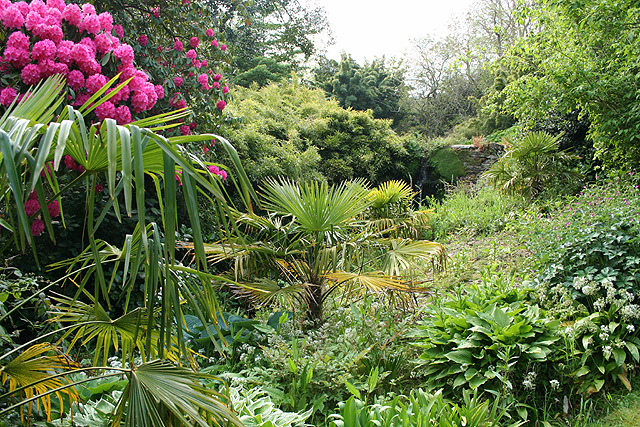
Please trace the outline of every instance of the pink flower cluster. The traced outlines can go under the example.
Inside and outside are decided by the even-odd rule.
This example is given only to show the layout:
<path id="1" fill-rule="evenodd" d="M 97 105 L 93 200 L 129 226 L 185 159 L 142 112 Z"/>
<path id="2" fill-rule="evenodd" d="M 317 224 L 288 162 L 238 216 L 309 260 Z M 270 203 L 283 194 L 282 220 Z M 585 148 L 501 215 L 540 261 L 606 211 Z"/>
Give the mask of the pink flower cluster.
<path id="1" fill-rule="evenodd" d="M 217 176 L 223 179 L 224 181 L 227 177 L 227 173 L 225 170 L 221 169 L 214 165 L 209 165 L 208 167 L 208 171 L 213 175 Z"/>
<path id="2" fill-rule="evenodd" d="M 20 78 L 12 86 L 0 89 L 0 104 L 7 106 L 17 97 L 19 92 L 54 74 L 61 74 L 66 77 L 68 85 L 73 91 L 72 105 L 81 106 L 113 77 L 102 73 L 106 54 L 111 54 L 107 61 L 112 61 L 121 75 L 120 82 L 133 78 L 124 88 L 96 110 L 97 119 L 114 118 L 121 124 L 132 122 L 132 112 L 140 113 L 154 107 L 158 99 L 164 97 L 164 89 L 151 83 L 146 73 L 134 67 L 134 52 L 132 47 L 119 41 L 124 33 L 122 26 L 114 26 L 112 16 L 107 12 L 97 14 L 94 6 L 88 3 L 81 6 L 74 4 L 66 4 L 64 0 L 33 0 L 29 3 L 22 1 L 13 3 L 9 0 L 0 0 L 0 22 L 8 35 L 5 46 L 1 42 L 0 72 L 8 74 L 15 70 L 19 72 Z M 147 36 L 140 36 L 139 41 L 142 46 L 148 42 Z"/>
<path id="3" fill-rule="evenodd" d="M 42 207 L 37 199 L 37 195 L 35 191 L 30 194 L 28 199 L 25 203 L 25 213 L 30 217 L 36 214 Z M 33 236 L 39 236 L 45 229 L 44 223 L 41 218 L 36 218 L 32 221 L 30 229 Z M 47 205 L 47 210 L 50 217 L 55 218 L 60 215 L 60 209 L 58 201 L 55 200 Z"/>

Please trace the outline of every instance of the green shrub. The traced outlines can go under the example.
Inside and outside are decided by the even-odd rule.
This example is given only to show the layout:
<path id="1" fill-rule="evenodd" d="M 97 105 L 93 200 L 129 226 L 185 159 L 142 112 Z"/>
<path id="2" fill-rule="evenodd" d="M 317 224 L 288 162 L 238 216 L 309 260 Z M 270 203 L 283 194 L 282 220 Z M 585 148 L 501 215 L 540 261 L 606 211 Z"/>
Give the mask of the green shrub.
<path id="1" fill-rule="evenodd" d="M 559 322 L 545 317 L 544 312 L 538 306 L 529 303 L 528 297 L 531 290 L 517 288 L 500 276 L 483 277 L 483 283 L 465 288 L 466 292 L 433 300 L 426 312 L 425 319 L 411 332 L 415 338 L 414 345 L 424 349 L 420 357 L 422 364 L 421 374 L 432 389 L 442 388 L 446 396 L 453 396 L 463 390 L 476 390 L 502 396 L 509 402 L 518 402 L 515 408 L 525 420 L 528 414 L 523 404 L 531 399 L 530 393 L 535 386 L 535 380 L 539 373 L 547 371 L 549 358 L 553 351 L 553 344 L 559 339 L 556 335 Z"/>
<path id="2" fill-rule="evenodd" d="M 616 289 L 625 289 L 635 294 L 640 292 L 640 202 L 638 187 L 632 180 L 608 179 L 598 185 L 585 187 L 580 194 L 557 203 L 548 216 L 531 217 L 524 229 L 524 239 L 537 259 L 534 267 L 540 274 L 539 282 L 553 284 L 565 284 L 580 302 L 585 303 L 585 291 L 575 288 L 576 278 L 599 282 L 611 281 Z"/>
<path id="3" fill-rule="evenodd" d="M 296 82 L 274 84 L 258 89 L 238 88 L 234 95 L 234 103 L 227 109 L 236 117 L 231 126 L 222 130 L 236 148 L 251 180 L 257 183 L 267 177 L 286 176 L 295 180 L 326 180 L 335 183 L 359 177 L 369 179 L 374 185 L 389 179 L 406 179 L 417 171 L 419 151 L 415 136 L 400 137 L 391 128 L 391 121 L 375 119 L 371 112 L 348 110 L 341 108 L 335 100 L 327 100 L 323 90 L 310 89 Z"/>
<path id="4" fill-rule="evenodd" d="M 251 342 L 243 345 L 240 360 L 245 363 L 245 369 L 236 374 L 218 374 L 230 381 L 232 385 L 239 384 L 245 388 L 257 386 L 267 391 L 275 403 L 284 410 L 297 411 L 313 409 L 312 424 L 320 425 L 340 401 L 346 400 L 350 394 L 344 382 L 348 382 L 358 389 L 367 388 L 368 374 L 377 368 L 379 374 L 374 393 L 382 393 L 402 388 L 409 380 L 411 366 L 405 362 L 415 356 L 415 351 L 399 340 L 400 332 L 406 330 L 413 321 L 411 316 L 398 317 L 399 313 L 385 305 L 367 300 L 364 304 L 339 307 L 326 313 L 325 322 L 317 328 L 304 332 L 293 322 L 285 322 L 280 329 L 266 334 L 267 344 L 259 346 Z"/>
<path id="5" fill-rule="evenodd" d="M 434 167 L 441 178 L 447 181 L 452 182 L 458 178 L 465 175 L 466 169 L 463 163 L 455 152 L 449 148 L 445 147 L 435 152 L 429 159 L 429 163 Z"/>

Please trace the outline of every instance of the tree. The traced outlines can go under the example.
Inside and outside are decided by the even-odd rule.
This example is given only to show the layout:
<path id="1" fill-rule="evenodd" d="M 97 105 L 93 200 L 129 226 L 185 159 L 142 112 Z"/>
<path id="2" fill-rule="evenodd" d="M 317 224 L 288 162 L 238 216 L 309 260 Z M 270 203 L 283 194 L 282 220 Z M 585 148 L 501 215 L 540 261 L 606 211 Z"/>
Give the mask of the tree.
<path id="1" fill-rule="evenodd" d="M 239 282 L 233 286 L 259 304 L 269 303 L 280 299 L 286 302 L 296 301 L 306 310 L 307 318 L 316 323 L 322 320 L 323 305 L 334 292 L 341 292 L 345 295 L 357 295 L 367 290 L 379 293 L 387 291 L 410 291 L 411 284 L 400 279 L 416 262 L 426 262 L 436 259 L 442 260 L 444 250 L 441 244 L 425 241 L 416 241 L 401 237 L 389 238 L 384 235 L 395 229 L 397 224 L 372 233 L 362 226 L 364 213 L 379 197 L 372 196 L 361 180 L 331 185 L 315 182 L 296 183 L 285 178 L 267 180 L 262 188 L 262 205 L 267 213 L 261 216 L 250 213 L 237 213 L 236 220 L 243 228 L 242 234 L 230 234 L 219 243 L 205 245 L 211 261 L 233 260 L 228 275 Z M 384 204 L 398 204 L 400 196 L 396 194 L 394 200 L 386 199 Z"/>
<path id="2" fill-rule="evenodd" d="M 512 114 L 525 126 L 530 127 L 552 115 L 565 115 L 578 111 L 581 118 L 587 118 L 590 122 L 588 137 L 592 140 L 596 149 L 595 156 L 609 166 L 616 168 L 637 168 L 640 158 L 640 148 L 638 132 L 640 121 L 636 97 L 638 61 L 640 54 L 640 43 L 634 35 L 640 8 L 634 1 L 612 2 L 601 0 L 589 2 L 566 2 L 548 0 L 543 3 L 536 16 L 544 27 L 544 31 L 524 39 L 504 58 L 502 64 L 512 77 L 505 90 L 506 96 L 503 109 Z"/>
<path id="3" fill-rule="evenodd" d="M 559 150 L 559 142 L 561 135 L 553 136 L 544 132 L 531 132 L 515 142 L 507 141 L 507 152 L 484 174 L 495 187 L 509 194 L 519 194 L 532 199 L 537 197 L 545 190 L 549 190 L 552 186 L 570 188 L 580 175 L 570 168 L 572 164 L 578 157 Z"/>
<path id="4" fill-rule="evenodd" d="M 488 74 L 477 61 L 468 55 L 465 47 L 459 38 L 451 35 L 441 39 L 424 38 L 415 42 L 416 57 L 412 63 L 408 79 L 411 89 L 408 96 L 403 100 L 406 118 L 401 125 L 401 129 L 418 131 L 430 137 L 444 135 L 460 122 L 476 114 L 476 104 L 473 99 L 482 95 L 486 89 Z"/>
<path id="5" fill-rule="evenodd" d="M 400 137 L 390 127 L 390 121 L 375 119 L 370 112 L 347 110 L 341 108 L 335 100 L 328 100 L 322 90 L 308 88 L 297 82 L 291 82 L 254 89 L 237 88 L 234 103 L 229 110 L 236 118 L 223 134 L 234 143 L 253 183 L 259 183 L 266 177 L 286 176 L 296 180 L 327 180 L 334 184 L 360 177 L 376 184 L 389 179 L 407 179 L 417 168 L 416 140 L 412 136 Z"/>
<path id="6" fill-rule="evenodd" d="M 325 90 L 328 95 L 336 98 L 343 108 L 351 108 L 363 111 L 372 110 L 375 118 L 399 120 L 400 111 L 399 104 L 405 90 L 403 70 L 399 67 L 395 67 L 387 63 L 384 57 L 361 66 L 349 55 L 343 54 L 339 64 L 324 59 L 315 71 L 315 78 L 316 84 Z M 327 73 L 331 68 L 336 69 L 334 73 Z"/>

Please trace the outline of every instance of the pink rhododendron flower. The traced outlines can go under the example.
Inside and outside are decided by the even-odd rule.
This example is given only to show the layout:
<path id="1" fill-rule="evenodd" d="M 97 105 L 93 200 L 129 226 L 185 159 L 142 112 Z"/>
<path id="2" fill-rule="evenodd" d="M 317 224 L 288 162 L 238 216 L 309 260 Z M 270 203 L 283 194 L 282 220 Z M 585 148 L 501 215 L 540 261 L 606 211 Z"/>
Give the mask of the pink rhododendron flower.
<path id="1" fill-rule="evenodd" d="M 105 33 L 101 33 L 96 36 L 93 43 L 98 53 L 102 55 L 113 50 L 113 43 L 110 37 Z"/>
<path id="2" fill-rule="evenodd" d="M 178 51 L 182 51 L 184 50 L 184 46 L 182 42 L 177 39 L 176 38 L 173 48 Z"/>
<path id="3" fill-rule="evenodd" d="M 65 155 L 64 160 L 65 166 L 68 168 L 72 170 L 76 170 L 78 166 L 74 159 L 69 155 Z"/>
<path id="4" fill-rule="evenodd" d="M 107 77 L 101 74 L 94 74 L 86 79 L 86 87 L 89 93 L 93 94 L 99 91 L 108 81 Z"/>
<path id="5" fill-rule="evenodd" d="M 24 17 L 17 5 L 12 5 L 5 9 L 2 13 L 2 22 L 6 28 L 19 28 L 23 26 L 24 22 Z"/>
<path id="6" fill-rule="evenodd" d="M 219 100 L 216 105 L 216 108 L 221 111 L 226 107 L 226 102 L 223 100 Z"/>
<path id="7" fill-rule="evenodd" d="M 99 32 L 101 28 L 100 21 L 97 15 L 93 14 L 87 14 L 83 14 L 81 22 L 78 25 L 78 29 L 81 31 L 86 31 L 87 33 L 95 35 Z"/>
<path id="8" fill-rule="evenodd" d="M 51 218 L 55 218 L 59 216 L 60 215 L 60 211 L 59 202 L 56 200 L 52 201 L 54 202 L 49 203 L 47 207 L 49 215 Z"/>
<path id="9" fill-rule="evenodd" d="M 184 82 L 184 80 L 180 77 L 174 77 L 173 81 L 174 81 L 175 86 L 177 87 L 181 86 Z"/>
<path id="10" fill-rule="evenodd" d="M 139 113 L 146 110 L 147 104 L 150 102 L 146 93 L 141 91 L 136 91 L 131 98 L 131 102 L 134 112 Z"/>
<path id="11" fill-rule="evenodd" d="M 67 82 L 68 86 L 75 90 L 79 90 L 85 86 L 85 80 L 84 76 L 82 72 L 78 70 L 71 70 L 67 76 Z"/>
<path id="12" fill-rule="evenodd" d="M 227 46 L 224 44 L 220 44 L 220 49 L 224 51 L 228 50 L 227 49 Z"/>
<path id="13" fill-rule="evenodd" d="M 222 77 L 221 74 L 216 74 L 213 76 L 213 80 L 216 81 L 220 81 Z"/>
<path id="14" fill-rule="evenodd" d="M 212 84 L 212 88 L 217 89 L 221 88 L 220 87 L 220 86 L 219 82 L 215 81 Z"/>
<path id="15" fill-rule="evenodd" d="M 143 46 L 147 46 L 148 42 L 148 38 L 147 36 L 143 34 L 138 37 L 138 43 Z"/>
<path id="16" fill-rule="evenodd" d="M 66 5 L 64 0 L 47 0 L 47 5 L 48 7 L 57 9 L 61 13 L 65 11 Z"/>
<path id="17" fill-rule="evenodd" d="M 223 88 L 223 93 L 225 94 L 229 93 L 229 89 L 227 85 L 226 84 Z"/>
<path id="18" fill-rule="evenodd" d="M 80 22 L 82 18 L 82 12 L 80 8 L 77 4 L 67 4 L 62 14 L 63 19 L 73 26 L 77 26 Z"/>
<path id="19" fill-rule="evenodd" d="M 6 48 L 4 53 L 5 59 L 11 63 L 15 67 L 19 69 L 23 67 L 30 62 L 30 55 L 28 50 L 22 49 L 17 49 L 9 47 Z"/>
<path id="20" fill-rule="evenodd" d="M 25 203 L 25 211 L 27 215 L 27 216 L 31 216 L 37 213 L 40 209 L 40 204 L 38 200 L 34 198 L 35 199 L 28 199 Z"/>
<path id="21" fill-rule="evenodd" d="M 119 125 L 123 125 L 132 122 L 132 118 L 131 113 L 128 107 L 123 105 L 122 105 L 116 108 L 116 115 L 115 119 Z"/>
<path id="22" fill-rule="evenodd" d="M 159 18 L 160 16 L 160 7 L 158 6 L 151 9 L 152 13 L 155 18 Z"/>
<path id="23" fill-rule="evenodd" d="M 113 28 L 113 18 L 111 14 L 107 12 L 104 12 L 100 14 L 99 13 L 98 18 L 100 23 L 101 29 L 107 33 L 111 32 Z"/>
<path id="24" fill-rule="evenodd" d="M 208 75 L 204 73 L 201 73 L 197 78 L 198 83 L 199 83 L 203 86 L 207 86 L 208 84 Z"/>
<path id="25" fill-rule="evenodd" d="M 33 45 L 32 54 L 32 58 L 37 61 L 52 60 L 55 58 L 56 52 L 56 47 L 55 43 L 48 39 L 46 40 L 38 41 Z"/>
<path id="26" fill-rule="evenodd" d="M 162 85 L 155 85 L 154 88 L 156 95 L 157 99 L 161 99 L 164 98 L 165 95 L 164 88 Z"/>
<path id="27" fill-rule="evenodd" d="M 127 65 L 132 65 L 134 58 L 134 52 L 132 47 L 126 44 L 122 44 L 114 50 L 114 54 L 117 58 L 121 60 L 122 64 Z"/>
<path id="28" fill-rule="evenodd" d="M 190 129 L 194 130 L 197 126 L 197 123 L 196 122 L 193 122 L 189 123 L 189 125 Z"/>
<path id="29" fill-rule="evenodd" d="M 28 36 L 19 31 L 16 31 L 11 33 L 7 40 L 7 46 L 16 49 L 21 49 L 28 50 L 30 45 L 30 41 Z"/>
<path id="30" fill-rule="evenodd" d="M 194 59 L 198 56 L 197 55 L 195 51 L 196 50 L 191 49 L 187 51 L 186 56 L 186 57 L 190 59 Z"/>
<path id="31" fill-rule="evenodd" d="M 211 28 L 210 28 L 206 30 L 205 34 L 209 37 L 213 37 L 215 33 L 213 29 Z"/>
<path id="32" fill-rule="evenodd" d="M 209 147 L 205 144 L 204 146 L 203 144 L 203 153 L 206 154 L 210 151 Z"/>
<path id="33" fill-rule="evenodd" d="M 192 37 L 189 42 L 190 46 L 195 49 L 196 48 L 199 46 L 200 42 L 199 38 L 197 37 Z"/>
<path id="34" fill-rule="evenodd" d="M 96 14 L 96 10 L 94 6 L 93 5 L 89 3 L 86 3 L 81 6 L 83 14 L 90 14 L 94 15 Z"/>
<path id="35" fill-rule="evenodd" d="M 188 125 L 184 125 L 179 128 L 181 135 L 190 135 L 191 133 L 191 129 Z"/>
<path id="36" fill-rule="evenodd" d="M 44 230 L 44 223 L 42 220 L 38 219 L 34 219 L 32 223 L 30 228 L 32 236 L 36 237 L 42 234 Z"/>
<path id="37" fill-rule="evenodd" d="M 211 41 L 211 46 L 214 46 L 216 49 L 218 46 L 218 44 L 217 39 L 216 41 L 215 39 Z"/>
<path id="38" fill-rule="evenodd" d="M 122 38 L 124 35 L 124 30 L 122 26 L 120 25 L 114 25 L 113 30 L 115 33 L 117 37 Z"/>
<path id="39" fill-rule="evenodd" d="M 17 92 L 14 88 L 10 87 L 8 87 L 3 89 L 0 92 L 0 104 L 5 106 L 9 106 L 16 98 L 17 96 Z"/>
<path id="40" fill-rule="evenodd" d="M 209 66 L 209 62 L 205 59 L 204 61 L 203 59 L 201 63 L 202 67 L 207 67 Z"/>
<path id="41" fill-rule="evenodd" d="M 96 115 L 99 120 L 103 120 L 108 118 L 112 118 L 112 119 L 116 117 L 116 108 L 114 104 L 110 101 L 106 101 L 98 106 L 95 111 L 96 111 Z"/>
<path id="42" fill-rule="evenodd" d="M 102 192 L 104 189 L 104 187 L 100 184 L 96 184 L 95 189 L 96 192 Z"/>
<path id="43" fill-rule="evenodd" d="M 33 64 L 28 64 L 22 69 L 21 73 L 21 77 L 24 83 L 28 85 L 33 85 L 37 84 L 40 80 L 41 76 L 40 69 L 37 65 Z"/>

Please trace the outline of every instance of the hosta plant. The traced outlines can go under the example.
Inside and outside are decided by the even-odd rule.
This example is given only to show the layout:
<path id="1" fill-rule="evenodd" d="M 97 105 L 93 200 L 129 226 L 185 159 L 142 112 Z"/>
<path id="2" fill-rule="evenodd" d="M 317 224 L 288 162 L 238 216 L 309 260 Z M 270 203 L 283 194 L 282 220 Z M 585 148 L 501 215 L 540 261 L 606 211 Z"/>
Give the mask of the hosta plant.
<path id="1" fill-rule="evenodd" d="M 413 330 L 414 344 L 423 349 L 419 371 L 432 388 L 442 388 L 445 395 L 451 396 L 466 389 L 513 397 L 517 400 L 522 393 L 533 387 L 531 379 L 539 371 L 548 369 L 546 365 L 553 350 L 552 346 L 558 339 L 556 333 L 559 321 L 547 319 L 537 305 L 530 304 L 527 298 L 530 290 L 515 287 L 513 282 L 496 277 L 485 278 L 481 285 L 473 285 L 453 296 L 434 299 L 426 311 L 424 320 Z M 524 418 L 526 414 L 522 408 L 518 408 Z"/>

